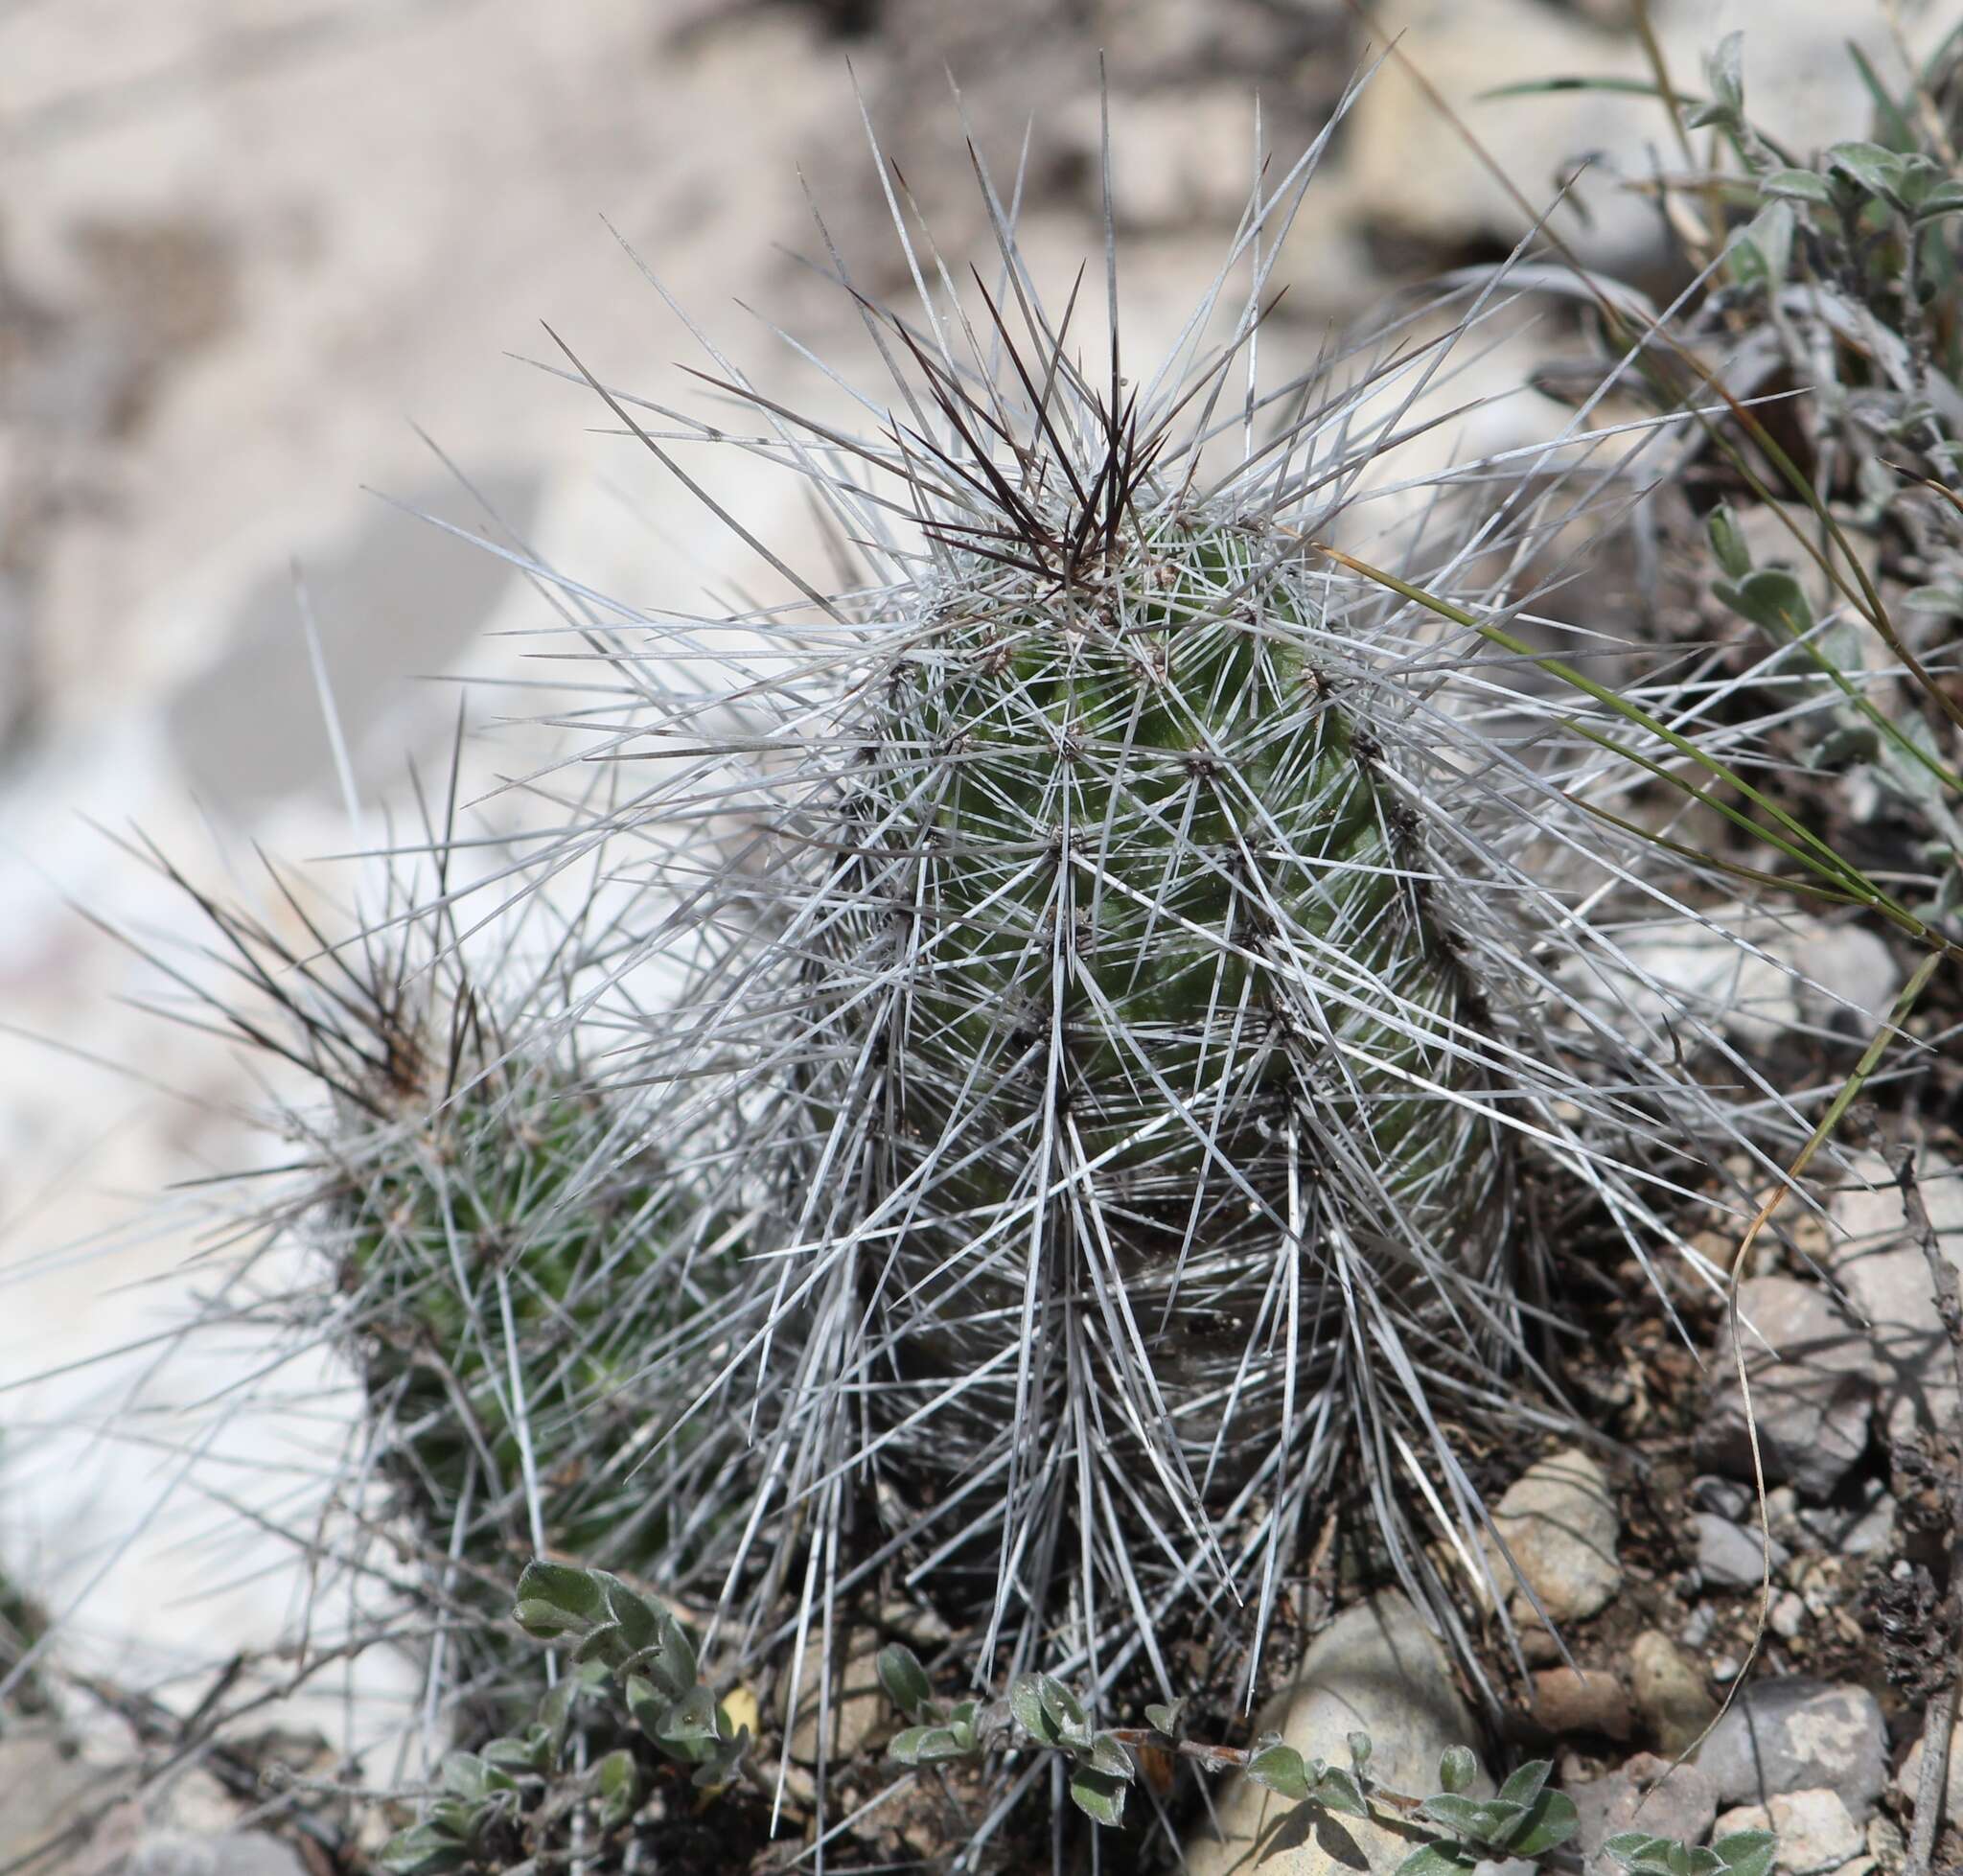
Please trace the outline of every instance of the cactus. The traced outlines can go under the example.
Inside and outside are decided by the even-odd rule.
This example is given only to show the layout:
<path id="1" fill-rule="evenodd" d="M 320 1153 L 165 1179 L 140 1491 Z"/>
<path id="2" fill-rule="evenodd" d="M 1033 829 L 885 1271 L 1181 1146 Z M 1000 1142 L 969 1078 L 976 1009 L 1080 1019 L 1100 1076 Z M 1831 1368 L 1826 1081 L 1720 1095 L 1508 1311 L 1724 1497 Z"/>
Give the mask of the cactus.
<path id="1" fill-rule="evenodd" d="M 1101 1686 L 1134 1663 L 1169 1694 L 1161 1630 L 1243 1602 L 1255 1658 L 1307 1503 L 1340 1491 L 1378 1527 L 1383 1561 L 1452 1628 L 1459 1620 L 1436 1537 L 1479 1559 L 1485 1516 L 1446 1423 L 1507 1439 L 1563 1420 L 1537 1329 L 1559 1229 L 1585 1216 L 1641 1260 L 1684 1244 L 1676 1200 L 1795 1124 L 1794 1111 L 1722 1037 L 1718 1009 L 1652 978 L 1634 940 L 1726 867 L 1652 831 L 1661 755 L 1743 786 L 1752 735 L 1700 715 L 1672 671 L 1611 691 L 1510 628 L 1544 517 L 1584 515 L 1643 450 L 1573 427 L 1510 508 L 1481 498 L 1478 463 L 1383 521 L 1371 493 L 1450 344 L 1486 316 L 1485 294 L 1462 289 L 1443 339 L 1369 343 L 1222 418 L 1261 320 L 1266 268 L 1311 159 L 1254 202 L 1239 245 L 1163 367 L 1128 388 L 1114 336 L 1108 383 L 1087 372 L 1042 304 L 984 166 L 1001 277 L 964 297 L 912 247 L 918 315 L 867 309 L 897 411 L 882 437 L 847 437 L 761 395 L 715 347 L 715 387 L 751 405 L 772 434 L 737 440 L 806 475 L 864 577 L 825 591 L 725 516 L 808 603 L 663 630 L 614 659 L 646 726 L 610 720 L 607 748 L 653 774 L 629 810 L 572 830 L 568 853 L 625 839 L 645 907 L 635 962 L 658 958 L 687 980 L 673 1008 L 634 1010 L 652 1128 L 741 1171 L 764 1216 L 681 1392 L 755 1428 L 753 1467 L 718 1480 L 726 1608 L 762 1641 L 816 1620 L 897 1559 L 908 1583 L 982 1634 L 978 1679 L 1061 1663 Z M 665 445 L 568 350 L 590 389 L 669 468 Z M 1324 543 L 1367 543 L 1387 572 Z"/>
<path id="2" fill-rule="evenodd" d="M 417 910 L 414 868 L 391 864 L 384 915 L 335 946 L 287 890 L 283 917 L 263 918 L 212 899 L 154 853 L 164 874 L 198 901 L 249 993 L 200 994 L 248 1044 L 303 1071 L 319 1103 L 289 1105 L 273 1121 L 299 1152 L 243 1237 L 232 1279 L 210 1295 L 178 1352 L 195 1356 L 201 1336 L 270 1326 L 281 1343 L 271 1367 L 326 1345 L 356 1378 L 360 1408 L 330 1481 L 357 1526 L 331 1543 L 304 1517 L 294 1539 L 395 1610 L 384 1628 L 420 1636 L 438 1711 L 463 1700 L 494 1725 L 536 1702 L 544 1663 L 505 1624 L 511 1578 L 527 1558 L 544 1553 L 622 1570 L 665 1569 L 679 1509 L 701 1494 L 695 1470 L 724 1465 L 720 1435 L 696 1428 L 652 1456 L 649 1437 L 683 1405 L 664 1390 L 670 1364 L 728 1281 L 744 1227 L 708 1180 L 679 1175 L 672 1154 L 635 1134 L 633 1102 L 599 1077 L 566 1021 L 584 956 L 577 922 L 531 971 L 508 940 L 497 953 L 502 976 L 480 984 L 439 888 L 432 910 Z M 378 1503 L 358 1484 L 372 1477 L 383 1487 Z"/>

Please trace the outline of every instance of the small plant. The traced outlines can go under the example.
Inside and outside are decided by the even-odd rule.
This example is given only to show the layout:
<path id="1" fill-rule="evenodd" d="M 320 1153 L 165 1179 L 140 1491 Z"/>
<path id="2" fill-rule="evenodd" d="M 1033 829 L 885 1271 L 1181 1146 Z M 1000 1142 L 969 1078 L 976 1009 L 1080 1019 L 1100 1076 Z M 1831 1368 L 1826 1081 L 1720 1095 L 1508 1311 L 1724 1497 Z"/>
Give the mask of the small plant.
<path id="1" fill-rule="evenodd" d="M 497 1872 L 556 1867 L 568 1856 L 595 1864 L 631 1841 L 636 1814 L 649 1791 L 647 1750 L 686 1770 L 696 1791 L 713 1795 L 744 1773 L 752 1740 L 751 1722 L 737 1720 L 700 1676 L 695 1645 L 677 1618 L 610 1574 L 533 1561 L 520 1577 L 512 1620 L 537 1639 L 570 1645 L 570 1663 L 521 1730 L 491 1739 L 474 1751 L 452 1751 L 443 1762 L 440 1793 L 426 1803 L 421 1820 L 388 1840 L 378 1860 L 390 1876 L 439 1876 L 473 1868 Z M 622 1709 L 634 1738 L 588 1759 L 591 1739 L 618 1736 Z"/>
<path id="2" fill-rule="evenodd" d="M 713 1794 L 750 1769 L 751 1732 L 701 1678 L 694 1643 L 674 1616 L 606 1572 L 533 1562 L 520 1577 L 513 1620 L 537 1639 L 572 1647 L 570 1667 L 521 1731 L 449 1756 L 420 1822 L 391 1838 L 378 1861 L 393 1876 L 438 1876 L 476 1869 L 551 1868 L 566 1847 L 607 1868 L 631 1840 L 636 1812 L 647 1792 L 646 1748 L 689 1770 L 693 1786 Z M 1482 1864 L 1543 1858 L 1579 1830 L 1576 1805 L 1549 1784 L 1550 1761 L 1517 1767 L 1490 1797 L 1471 1795 L 1481 1772 L 1473 1751 L 1455 1746 L 1440 1758 L 1437 1790 L 1422 1795 L 1399 1793 L 1372 1777 L 1369 1735 L 1350 1733 L 1348 1768 L 1308 1759 L 1271 1734 L 1243 1749 L 1199 1743 L 1186 1733 L 1181 1702 L 1148 1705 L 1143 1727 L 1096 1728 L 1075 1692 L 1045 1672 L 1017 1677 L 1003 1699 L 942 1701 L 913 1651 L 891 1643 L 877 1655 L 877 1679 L 906 1724 L 888 1743 L 888 1757 L 902 1767 L 930 1770 L 1005 1750 L 1052 1750 L 1070 1760 L 1068 1788 L 1074 1804 L 1097 1825 L 1120 1825 L 1141 1749 L 1150 1749 L 1210 1772 L 1236 1772 L 1282 1797 L 1339 1816 L 1384 1818 L 1417 1841 L 1397 1876 L 1469 1876 Z M 1770 1832 L 1738 1832 L 1707 1849 L 1634 1831 L 1604 1846 L 1633 1876 L 1767 1876 L 1775 1841 Z M 577 1751 L 596 1711 L 612 1706 L 631 1715 L 637 1737 L 585 1765 Z"/>
<path id="3" fill-rule="evenodd" d="M 1437 1790 L 1422 1795 L 1400 1793 L 1376 1781 L 1369 1772 L 1374 1746 L 1365 1732 L 1350 1733 L 1348 1769 L 1308 1758 L 1271 1734 L 1243 1749 L 1196 1743 L 1182 1728 L 1180 1702 L 1148 1706 L 1145 1728 L 1095 1729 L 1076 1695 L 1051 1675 L 1020 1676 L 1001 1702 L 936 1702 L 924 1667 L 906 1647 L 893 1644 L 880 1653 L 877 1672 L 889 1697 L 912 1724 L 889 1742 L 888 1755 L 904 1766 L 931 1767 L 978 1756 L 1010 1742 L 1061 1752 L 1072 1761 L 1068 1788 L 1075 1806 L 1099 1825 L 1120 1824 L 1140 1749 L 1151 1748 L 1210 1772 L 1235 1771 L 1284 1798 L 1340 1817 L 1380 1818 L 1420 1841 L 1397 1866 L 1397 1876 L 1468 1876 L 1482 1864 L 1543 1858 L 1570 1840 L 1581 1825 L 1574 1800 L 1548 1784 L 1553 1763 L 1534 1760 L 1513 1770 L 1490 1797 L 1470 1795 L 1481 1771 L 1471 1749 L 1455 1746 L 1440 1757 Z M 1768 1876 L 1776 1844 L 1771 1832 L 1747 1831 L 1730 1835 L 1708 1849 L 1639 1832 L 1617 1836 L 1604 1847 L 1633 1876 Z"/>

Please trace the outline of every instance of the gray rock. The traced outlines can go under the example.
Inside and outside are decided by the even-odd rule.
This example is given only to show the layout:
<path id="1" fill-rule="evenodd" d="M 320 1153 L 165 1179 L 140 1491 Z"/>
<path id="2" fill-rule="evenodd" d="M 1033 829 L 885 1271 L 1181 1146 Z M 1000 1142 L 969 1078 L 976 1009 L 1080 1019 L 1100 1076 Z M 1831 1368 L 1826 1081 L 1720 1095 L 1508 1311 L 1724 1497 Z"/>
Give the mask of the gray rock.
<path id="1" fill-rule="evenodd" d="M 1664 1752 L 1674 1755 L 1686 1749 L 1703 1731 L 1717 1713 L 1717 1702 L 1694 1662 L 1660 1631 L 1649 1630 L 1637 1635 L 1629 1650 L 1629 1679 L 1634 1707 Z"/>
<path id="2" fill-rule="evenodd" d="M 1754 1495 L 1751 1487 L 1740 1481 L 1712 1474 L 1706 1474 L 1694 1479 L 1689 1494 L 1690 1501 L 1695 1509 L 1715 1514 L 1732 1521 L 1742 1520 L 1752 1507 Z"/>
<path id="3" fill-rule="evenodd" d="M 84 1806 L 100 1795 L 101 1772 L 66 1752 L 53 1737 L 24 1728 L 0 1739 L 0 1868 L 22 1860 L 78 1818 Z"/>
<path id="4" fill-rule="evenodd" d="M 1739 1291 L 1745 1360 L 1767 1477 L 1771 1482 L 1790 1481 L 1803 1497 L 1823 1502 L 1866 1450 L 1873 1401 L 1873 1350 L 1868 1336 L 1842 1316 L 1824 1288 L 1775 1275 L 1745 1280 Z M 1736 1478 L 1752 1477 L 1751 1448 L 1744 1397 L 1738 1385 L 1728 1317 L 1711 1363 L 1712 1398 L 1696 1448 L 1701 1464 Z"/>
<path id="5" fill-rule="evenodd" d="M 1605 1607 L 1622 1586 L 1623 1574 L 1618 1556 L 1619 1512 L 1607 1477 L 1596 1460 L 1579 1449 L 1566 1449 L 1536 1463 L 1507 1490 L 1493 1510 L 1493 1524 L 1525 1583 L 1532 1588 L 1547 1616 L 1557 1624 L 1588 1618 Z M 1504 1586 L 1513 1573 L 1504 1557 L 1492 1558 L 1495 1580 Z M 1516 1596 L 1514 1607 L 1518 1619 L 1534 1619 L 1532 1604 Z"/>
<path id="6" fill-rule="evenodd" d="M 1901 1193 L 1886 1161 L 1875 1152 L 1857 1157 L 1849 1179 L 1831 1200 L 1830 1215 L 1837 1235 L 1828 1264 L 1857 1314 L 1872 1328 L 1880 1395 L 1879 1409 L 1889 1440 L 1908 1439 L 1918 1427 L 1951 1426 L 1956 1416 L 1956 1390 L 1951 1351 L 1936 1309 L 1926 1257 L 1918 1239 L 1910 1233 Z M 1918 1157 L 1917 1183 L 1940 1249 L 1952 1265 L 1963 1271 L 1963 1172 L 1939 1155 L 1925 1152 Z"/>
<path id="7" fill-rule="evenodd" d="M 1372 1772 L 1389 1786 L 1407 1791 L 1433 1789 L 1440 1756 L 1448 1746 L 1477 1746 L 1475 1723 L 1457 1688 L 1445 1653 L 1400 1591 L 1387 1591 L 1346 1610 L 1311 1643 L 1295 1684 L 1275 1697 L 1256 1718 L 1254 1732 L 1274 1731 L 1302 1753 L 1347 1765 L 1347 1735 L 1360 1729 L 1373 1739 Z M 1185 1848 L 1190 1876 L 1245 1876 L 1258 1866 L 1261 1876 L 1387 1876 L 1412 1850 L 1410 1839 L 1364 1819 L 1322 1818 L 1236 1775 L 1219 1790 L 1213 1825 L 1203 1825 Z M 1482 1777 L 1474 1790 L 1486 1795 L 1493 1787 Z"/>
<path id="8" fill-rule="evenodd" d="M 1579 1844 L 1593 1873 L 1604 1867 L 1603 1845 L 1612 1836 L 1633 1829 L 1699 1844 L 1712 1828 L 1720 1804 L 1714 1784 L 1697 1767 L 1686 1764 L 1672 1771 L 1670 1760 L 1641 1753 L 1606 1777 L 1567 1786 L 1580 1817 Z"/>
<path id="9" fill-rule="evenodd" d="M 1760 1535 L 1711 1512 L 1698 1512 L 1692 1515 L 1697 1540 L 1697 1565 L 1700 1579 L 1708 1586 L 1727 1588 L 1757 1587 L 1764 1577 L 1765 1548 Z M 1790 1554 L 1776 1539 L 1770 1540 L 1773 1573 L 1789 1561 Z"/>
<path id="10" fill-rule="evenodd" d="M 174 1832 L 158 1832 L 140 1841 L 125 1866 L 125 1876 L 309 1876 L 305 1864 L 292 1846 L 261 1832 L 234 1832 L 213 1838 Z"/>
<path id="11" fill-rule="evenodd" d="M 1800 1509 L 1796 1519 L 1806 1542 L 1829 1554 L 1850 1557 L 1884 1556 L 1894 1551 L 1896 1531 L 1896 1505 L 1882 1479 L 1873 1478 L 1863 1481 L 1854 1503 Z"/>
<path id="12" fill-rule="evenodd" d="M 1822 1787 L 1836 1793 L 1858 1823 L 1866 1821 L 1887 1779 L 1886 1730 L 1876 1696 L 1861 1687 L 1833 1685 L 1812 1679 L 1792 1678 L 1746 1686 L 1697 1753 L 1695 1764 L 1713 1780 L 1721 1804 L 1767 1803 L 1774 1795 Z"/>
<path id="13" fill-rule="evenodd" d="M 876 1664 L 882 1639 L 870 1629 L 841 1630 L 835 1637 L 828 1687 L 825 1680 L 822 1637 L 815 1633 L 807 1643 L 799 1664 L 797 1717 L 787 1727 L 790 1757 L 800 1766 L 819 1763 L 821 1716 L 829 1721 L 823 1758 L 834 1767 L 857 1756 L 875 1729 L 892 1720 L 893 1710 L 879 1683 Z M 788 1674 L 779 1688 L 778 1716 L 786 1717 L 791 1689 Z"/>

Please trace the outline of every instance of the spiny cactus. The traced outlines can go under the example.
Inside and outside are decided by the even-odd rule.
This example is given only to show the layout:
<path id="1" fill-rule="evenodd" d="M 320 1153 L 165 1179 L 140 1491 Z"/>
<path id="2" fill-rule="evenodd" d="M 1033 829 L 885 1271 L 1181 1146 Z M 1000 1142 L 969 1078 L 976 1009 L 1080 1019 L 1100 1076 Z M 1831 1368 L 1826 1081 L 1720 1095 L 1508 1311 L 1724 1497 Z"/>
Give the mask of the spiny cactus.
<path id="1" fill-rule="evenodd" d="M 390 1628 L 422 1636 L 437 1711 L 465 1697 L 495 1718 L 537 1698 L 544 1664 L 504 1627 L 511 1576 L 529 1556 L 560 1554 L 631 1571 L 665 1557 L 701 1489 L 693 1470 L 725 1462 L 699 1428 L 650 1457 L 651 1434 L 683 1404 L 663 1387 L 664 1369 L 729 1279 L 743 1221 L 717 1202 L 713 1180 L 681 1178 L 671 1156 L 635 1134 L 631 1106 L 602 1085 L 563 1019 L 583 964 L 578 919 L 531 968 L 509 941 L 496 951 L 502 976 L 480 984 L 439 885 L 433 910 L 416 911 L 414 868 L 395 865 L 376 925 L 335 946 L 289 891 L 278 917 L 262 918 L 211 899 L 153 852 L 166 874 L 196 898 L 223 941 L 235 990 L 198 995 L 243 1040 L 304 1070 L 325 1105 L 293 1104 L 276 1122 L 301 1151 L 182 1346 L 249 1324 L 276 1334 L 275 1367 L 323 1346 L 358 1378 L 360 1410 L 330 1483 L 356 1526 L 329 1537 L 304 1514 L 290 1527 L 324 1581 L 334 1566 L 383 1594 Z"/>
<path id="2" fill-rule="evenodd" d="M 1440 1560 L 1484 1556 L 1483 1512 L 1450 1429 L 1482 1424 L 1503 1441 L 1562 1413 L 1541 1369 L 1547 1260 L 1583 1216 L 1643 1258 L 1683 1242 L 1676 1203 L 1795 1118 L 1698 1005 L 1639 961 L 1645 922 L 1681 920 L 1699 870 L 1668 764 L 1686 758 L 1750 799 L 1751 732 L 1726 728 L 1707 687 L 1618 643 L 1632 680 L 1615 692 L 1517 634 L 1590 658 L 1606 631 L 1542 616 L 1524 575 L 1548 529 L 1638 483 L 1646 436 L 1570 429 L 1504 509 L 1480 497 L 1490 465 L 1399 488 L 1394 455 L 1461 337 L 1490 316 L 1505 275 L 1425 309 L 1432 336 L 1382 335 L 1274 389 L 1239 388 L 1311 155 L 1254 198 L 1235 251 L 1164 364 L 1135 382 L 1121 373 L 1115 251 L 1107 249 L 1110 368 L 1086 369 L 1022 259 L 1009 212 L 979 161 L 1002 266 L 969 293 L 899 225 L 921 294 L 916 316 L 866 309 L 895 388 L 882 434 L 851 437 L 762 395 L 715 346 L 711 382 L 760 414 L 769 434 L 743 438 L 586 382 L 665 465 L 677 436 L 737 443 L 804 475 L 863 577 L 827 591 L 731 521 L 804 602 L 658 627 L 614 660 L 642 719 L 611 719 L 604 753 L 652 774 L 632 801 L 565 837 L 567 857 L 624 846 L 616 876 L 645 906 L 636 964 L 658 957 L 686 981 L 671 1007 L 634 1010 L 650 1130 L 737 1170 L 766 1211 L 683 1389 L 755 1430 L 753 1471 L 720 1481 L 724 1608 L 766 1647 L 889 1571 L 983 1633 L 977 1676 L 1082 1665 L 1097 1688 L 1134 1662 L 1169 1693 L 1160 1633 L 1175 1614 L 1218 1638 L 1242 1602 L 1252 1660 L 1309 1500 L 1353 1487 L 1397 1572 L 1448 1625 L 1458 1620 Z"/>

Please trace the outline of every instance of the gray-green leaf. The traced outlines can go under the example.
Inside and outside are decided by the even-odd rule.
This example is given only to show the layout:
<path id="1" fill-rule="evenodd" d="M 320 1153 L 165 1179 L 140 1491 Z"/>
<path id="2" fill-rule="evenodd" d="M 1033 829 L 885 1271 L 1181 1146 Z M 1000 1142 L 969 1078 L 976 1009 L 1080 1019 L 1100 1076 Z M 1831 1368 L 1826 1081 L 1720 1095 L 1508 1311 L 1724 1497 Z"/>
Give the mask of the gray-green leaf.
<path id="1" fill-rule="evenodd" d="M 1108 1774 L 1081 1762 L 1073 1766 L 1069 1781 L 1070 1797 L 1083 1813 L 1100 1825 L 1115 1827 L 1121 1823 L 1129 1784 L 1128 1778 Z"/>
<path id="2" fill-rule="evenodd" d="M 910 1719 L 917 1719 L 933 1702 L 932 1684 L 922 1665 L 911 1650 L 900 1644 L 891 1644 L 880 1650 L 875 1662 L 877 1676 L 889 1700 Z"/>

